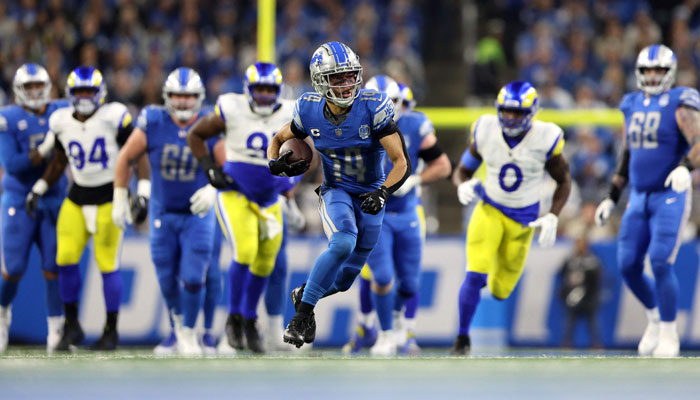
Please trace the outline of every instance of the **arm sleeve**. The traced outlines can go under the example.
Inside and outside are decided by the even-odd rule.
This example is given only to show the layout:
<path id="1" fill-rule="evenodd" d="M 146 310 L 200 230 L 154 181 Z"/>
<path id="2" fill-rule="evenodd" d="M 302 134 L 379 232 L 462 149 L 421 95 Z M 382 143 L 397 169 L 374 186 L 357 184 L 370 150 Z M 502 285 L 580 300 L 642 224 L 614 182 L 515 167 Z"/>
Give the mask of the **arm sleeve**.
<path id="1" fill-rule="evenodd" d="M 422 159 L 427 163 L 429 163 L 434 160 L 440 157 L 444 153 L 439 147 L 436 142 L 432 147 L 428 148 L 429 149 L 420 150 L 418 155 Z"/>
<path id="2" fill-rule="evenodd" d="M 392 120 L 390 120 L 382 129 L 377 132 L 376 131 L 376 136 L 380 139 L 387 136 L 400 131 L 397 124 Z M 401 135 L 402 137 L 402 143 L 403 141 L 403 135 Z M 404 142 L 404 146 L 405 148 L 405 144 Z"/>

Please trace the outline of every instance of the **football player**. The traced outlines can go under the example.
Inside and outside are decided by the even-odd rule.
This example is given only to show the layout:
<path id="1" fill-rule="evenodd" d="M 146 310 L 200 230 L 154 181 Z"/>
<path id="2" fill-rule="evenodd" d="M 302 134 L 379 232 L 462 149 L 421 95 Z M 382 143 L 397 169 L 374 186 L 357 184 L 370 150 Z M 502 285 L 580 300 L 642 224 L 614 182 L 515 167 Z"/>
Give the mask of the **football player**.
<path id="1" fill-rule="evenodd" d="M 568 163 L 562 153 L 564 142 L 563 132 L 556 124 L 532 120 L 538 109 L 538 94 L 529 82 L 514 81 L 501 88 L 495 103 L 498 115 L 483 115 L 474 124 L 471 143 L 462 155 L 461 160 L 453 175 L 453 181 L 457 188 L 459 201 L 465 206 L 477 199 L 478 192 L 482 197 L 476 206 L 469 222 L 466 241 L 467 272 L 459 293 L 459 331 L 451 351 L 453 355 L 465 355 L 470 349 L 469 328 L 480 298 L 480 290 L 486 285 L 495 299 L 502 300 L 508 298 L 521 276 L 535 229 L 540 228 L 538 242 L 541 247 L 551 247 L 556 239 L 558 216 L 568 197 L 571 187 Z M 538 218 L 540 192 L 545 170 L 557 182 L 550 211 Z M 482 162 L 486 165 L 486 176 L 483 187 L 473 175 Z"/>
<path id="2" fill-rule="evenodd" d="M 364 87 L 386 93 L 394 104 L 395 110 L 394 118 L 404 138 L 413 169 L 412 174 L 406 181 L 387 201 L 385 214 L 378 242 L 367 261 L 372 276 L 371 295 L 381 328 L 376 343 L 370 348 L 370 355 L 393 356 L 399 348 L 406 353 L 409 347 L 416 351 L 415 337 L 411 337 L 413 346 L 407 346 L 408 330 L 413 334 L 415 309 L 413 309 L 409 319 L 404 319 L 404 304 L 409 300 L 413 300 L 418 290 L 425 221 L 419 195 L 420 185 L 448 177 L 451 171 L 451 164 L 445 153 L 438 147 L 433 125 L 425 115 L 416 111 L 404 111 L 404 99 L 401 86 L 390 77 L 379 75 L 370 79 Z M 349 350 L 357 351 L 365 336 L 371 336 L 372 328 L 361 320 Z M 363 317 L 368 315 L 367 310 L 373 307 L 361 304 Z M 365 293 L 360 293 L 361 302 L 368 297 Z M 394 276 L 396 276 L 396 290 L 392 290 Z M 369 271 L 363 271 L 362 276 Z"/>
<path id="3" fill-rule="evenodd" d="M 244 333 L 248 348 L 257 354 L 265 351 L 257 326 L 257 306 L 267 280 L 273 269 L 282 239 L 282 219 L 277 186 L 280 178 L 273 176 L 267 168 L 266 150 L 274 133 L 292 118 L 293 102 L 279 98 L 282 81 L 281 71 L 273 64 L 258 62 L 247 68 L 244 80 L 245 95 L 230 93 L 221 95 L 217 100 L 215 112 L 201 119 L 189 130 L 188 141 L 193 153 L 213 186 L 222 190 L 218 195 L 216 206 L 217 218 L 234 250 L 234 255 L 229 271 L 231 291 L 226 329 L 227 339 L 220 342 L 220 350 L 225 351 L 229 348 L 242 349 Z M 213 163 L 203 140 L 225 131 L 226 162 L 222 170 Z"/>
<path id="4" fill-rule="evenodd" d="M 147 154 L 151 168 L 151 181 L 154 188 L 150 202 L 149 216 L 151 253 L 163 296 L 167 306 L 177 340 L 177 351 L 183 355 L 202 355 L 202 346 L 194 328 L 202 303 L 202 290 L 211 259 L 214 240 L 215 218 L 212 208 L 216 198 L 216 188 L 210 185 L 187 145 L 187 130 L 199 119 L 211 111 L 201 107 L 205 97 L 205 88 L 199 75 L 193 69 L 180 67 L 170 73 L 163 86 L 163 97 L 165 106 L 150 105 L 142 110 L 137 121 L 137 125 L 120 153 L 115 166 L 113 222 L 123 230 L 132 219 L 128 204 L 128 166 L 138 160 L 143 154 Z M 218 138 L 213 137 L 208 144 L 212 150 Z"/>
<path id="5" fill-rule="evenodd" d="M 280 147 L 287 140 L 297 137 L 316 147 L 321 157 L 324 174 L 324 182 L 318 191 L 320 196 L 320 211 L 324 229 L 330 241 L 329 246 L 317 259 L 305 284 L 292 292 L 296 313 L 285 330 L 284 340 L 298 347 L 314 341 L 316 328 L 313 310 L 320 298 L 349 288 L 377 242 L 384 214 L 386 199 L 405 182 L 411 171 L 410 162 L 402 136 L 393 118 L 394 106 L 385 93 L 362 89 L 362 67 L 356 54 L 345 44 L 338 42 L 327 42 L 315 51 L 310 62 L 311 81 L 317 93 L 305 93 L 297 100 L 294 110 L 294 119 L 283 127 L 273 138 L 268 150 L 270 169 L 274 174 L 292 176 L 302 174 L 309 166 L 305 160 L 288 162 L 291 153 L 279 154 Z M 384 171 L 384 158 L 386 154 L 394 166 L 387 176 Z"/>
<path id="6" fill-rule="evenodd" d="M 65 320 L 63 335 L 56 349 L 62 351 L 73 350 L 82 340 L 84 335 L 78 320 L 78 304 L 81 282 L 79 262 L 89 237 L 93 238 L 95 258 L 103 279 L 103 287 L 107 316 L 103 335 L 90 347 L 95 350 L 114 350 L 118 343 L 117 320 L 122 291 L 122 279 L 119 267 L 119 254 L 122 232 L 111 220 L 114 167 L 119 149 L 126 141 L 132 129 L 132 119 L 125 105 L 117 102 L 105 103 L 107 90 L 101 72 L 93 67 L 81 66 L 72 71 L 67 80 L 66 90 L 72 107 L 60 109 L 53 113 L 49 121 L 49 129 L 57 137 L 54 155 L 41 178 L 33 186 L 25 201 L 28 213 L 33 214 L 37 208 L 39 201 L 62 176 L 66 166 L 70 165 L 73 182 L 67 197 L 63 202 L 57 220 L 57 248 L 56 261 L 58 265 L 60 295 L 64 304 Z"/>
<path id="7" fill-rule="evenodd" d="M 58 272 L 56 262 L 56 220 L 61 203 L 65 197 L 66 179 L 62 176 L 57 184 L 48 191 L 39 203 L 33 219 L 25 210 L 23 201 L 33 185 L 46 169 L 45 159 L 51 154 L 56 138 L 52 135 L 47 135 L 49 117 L 58 109 L 70 105 L 64 100 L 50 101 L 51 82 L 48 73 L 42 66 L 32 63 L 23 64 L 16 72 L 12 83 L 17 105 L 8 106 L 0 110 L 0 162 L 4 170 L 2 200 L 2 278 L 0 282 L 0 353 L 5 351 L 8 344 L 12 302 L 16 294 L 19 282 L 26 270 L 31 246 L 36 243 L 41 255 L 41 268 L 46 281 L 47 315 L 48 334 L 47 339 L 47 352 L 52 353 L 59 341 L 63 326 L 63 315 L 58 286 Z"/>
<path id="8" fill-rule="evenodd" d="M 625 95 L 619 107 L 625 116 L 625 132 L 623 149 L 608 197 L 601 202 L 596 211 L 596 222 L 601 225 L 606 221 L 628 183 L 631 187 L 628 204 L 621 221 L 618 237 L 617 260 L 625 282 L 646 309 L 648 324 L 638 345 L 639 354 L 660 357 L 674 357 L 679 355 L 680 346 L 676 323 L 676 318 L 679 287 L 673 268 L 680 243 L 681 228 L 688 219 L 691 203 L 691 179 L 689 171 L 700 164 L 700 115 L 700 97 L 693 87 L 673 87 L 677 66 L 676 57 L 670 48 L 663 45 L 652 45 L 644 48 L 638 55 L 635 70 L 639 91 Z M 644 274 L 644 260 L 647 255 L 650 261 L 654 280 Z"/>

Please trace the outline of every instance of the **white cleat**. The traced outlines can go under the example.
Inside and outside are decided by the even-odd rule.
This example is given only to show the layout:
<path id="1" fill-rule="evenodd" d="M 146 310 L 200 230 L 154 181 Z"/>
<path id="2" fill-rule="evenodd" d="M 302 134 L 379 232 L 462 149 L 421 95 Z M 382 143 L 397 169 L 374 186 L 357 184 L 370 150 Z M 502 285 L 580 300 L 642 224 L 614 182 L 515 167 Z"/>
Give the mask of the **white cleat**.
<path id="1" fill-rule="evenodd" d="M 177 338 L 177 344 L 178 354 L 184 356 L 202 356 L 203 352 L 202 348 L 199 342 L 198 336 L 196 332 L 193 328 L 187 327 L 182 327 Z"/>
<path id="2" fill-rule="evenodd" d="M 217 354 L 220 356 L 227 356 L 229 357 L 236 356 L 237 352 L 237 350 L 228 343 L 228 340 L 226 335 L 221 335 L 223 336 L 219 339 L 219 343 L 217 347 Z"/>
<path id="3" fill-rule="evenodd" d="M 405 317 L 403 311 L 393 311 L 393 327 L 395 334 L 396 346 L 400 348 L 401 347 L 405 346 L 408 338 L 408 330 L 407 330 Z"/>
<path id="4" fill-rule="evenodd" d="M 47 341 L 47 352 L 49 355 L 53 354 L 57 346 L 60 341 L 63 334 L 64 320 L 64 316 L 54 316 L 52 317 L 47 317 L 47 326 L 48 330 Z"/>
<path id="5" fill-rule="evenodd" d="M 397 348 L 395 334 L 393 330 L 387 330 L 383 331 L 380 331 L 376 342 L 370 349 L 370 355 L 377 357 L 390 357 L 395 356 L 397 352 Z"/>
<path id="6" fill-rule="evenodd" d="M 168 356 L 177 354 L 178 351 L 177 346 L 177 339 L 174 331 L 171 331 L 169 335 L 154 348 L 154 354 L 158 356 Z"/>
<path id="7" fill-rule="evenodd" d="M 677 333 L 675 321 L 671 322 L 661 322 L 658 337 L 658 343 L 651 354 L 653 357 L 664 358 L 669 358 L 678 357 L 680 352 L 680 345 L 678 333 Z"/>
<path id="8" fill-rule="evenodd" d="M 5 307 L 0 306 L 0 354 L 5 352 L 8 346 L 9 340 L 9 330 L 12 318 L 11 306 Z"/>
<path id="9" fill-rule="evenodd" d="M 205 356 L 216 356 L 217 354 L 216 340 L 209 332 L 202 334 L 200 343 Z"/>
<path id="10" fill-rule="evenodd" d="M 658 343 L 659 339 L 660 319 L 658 309 L 648 310 L 647 311 L 648 324 L 638 345 L 638 354 L 644 356 L 650 356 Z"/>

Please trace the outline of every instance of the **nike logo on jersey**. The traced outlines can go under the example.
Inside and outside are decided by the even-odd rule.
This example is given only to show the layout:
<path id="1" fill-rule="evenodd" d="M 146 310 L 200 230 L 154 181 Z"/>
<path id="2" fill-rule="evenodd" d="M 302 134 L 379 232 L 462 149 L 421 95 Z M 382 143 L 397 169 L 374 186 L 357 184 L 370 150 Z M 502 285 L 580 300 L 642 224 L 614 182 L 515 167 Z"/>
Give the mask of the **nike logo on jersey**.
<path id="1" fill-rule="evenodd" d="M 674 198 L 668 198 L 665 200 L 665 204 L 671 204 L 675 202 L 676 200 L 675 196 Z"/>

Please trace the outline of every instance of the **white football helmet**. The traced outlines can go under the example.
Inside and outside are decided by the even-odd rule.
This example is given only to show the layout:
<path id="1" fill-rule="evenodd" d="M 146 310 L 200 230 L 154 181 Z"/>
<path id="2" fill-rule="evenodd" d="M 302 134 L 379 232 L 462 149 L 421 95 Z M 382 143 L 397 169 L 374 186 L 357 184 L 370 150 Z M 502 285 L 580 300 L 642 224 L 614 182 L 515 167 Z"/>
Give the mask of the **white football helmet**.
<path id="1" fill-rule="evenodd" d="M 13 81 L 13 91 L 15 95 L 17 104 L 33 110 L 38 110 L 50 101 L 50 93 L 52 86 L 50 78 L 46 69 L 39 65 L 34 63 L 25 63 L 15 73 Z M 38 88 L 26 88 L 27 85 L 32 83 L 42 83 L 44 87 Z"/>
<path id="2" fill-rule="evenodd" d="M 200 111 L 205 97 L 205 89 L 202 81 L 197 72 L 190 68 L 180 67 L 171 72 L 168 76 L 163 86 L 163 91 L 162 95 L 164 100 L 165 106 L 169 113 L 176 119 L 183 122 L 188 121 Z M 170 96 L 172 94 L 192 94 L 197 95 L 193 101 L 181 102 L 175 103 Z"/>
<path id="3" fill-rule="evenodd" d="M 369 79 L 365 85 L 365 89 L 370 89 L 386 93 L 389 98 L 391 99 L 394 104 L 394 120 L 398 121 L 401 115 L 403 108 L 403 98 L 399 84 L 395 80 L 388 76 L 384 75 L 378 75 Z"/>
<path id="4" fill-rule="evenodd" d="M 311 59 L 310 66 L 310 72 L 312 84 L 315 90 L 322 96 L 337 106 L 345 108 L 350 106 L 359 95 L 360 89 L 362 85 L 362 66 L 360 65 L 359 58 L 352 49 L 342 43 L 333 41 L 324 44 L 315 51 Z M 330 82 L 330 76 L 337 74 L 345 73 L 348 72 L 355 72 L 355 77 L 354 82 L 347 85 L 339 85 L 333 86 Z M 350 97 L 337 96 L 333 89 L 342 90 L 349 87 L 353 89 Z"/>
<path id="5" fill-rule="evenodd" d="M 675 82 L 677 67 L 677 60 L 672 50 L 664 45 L 650 45 L 641 50 L 638 56 L 636 63 L 635 72 L 638 88 L 650 95 L 657 95 L 670 88 Z M 650 68 L 663 68 L 667 69 L 666 73 L 662 76 L 656 75 L 645 75 L 643 71 Z"/>

